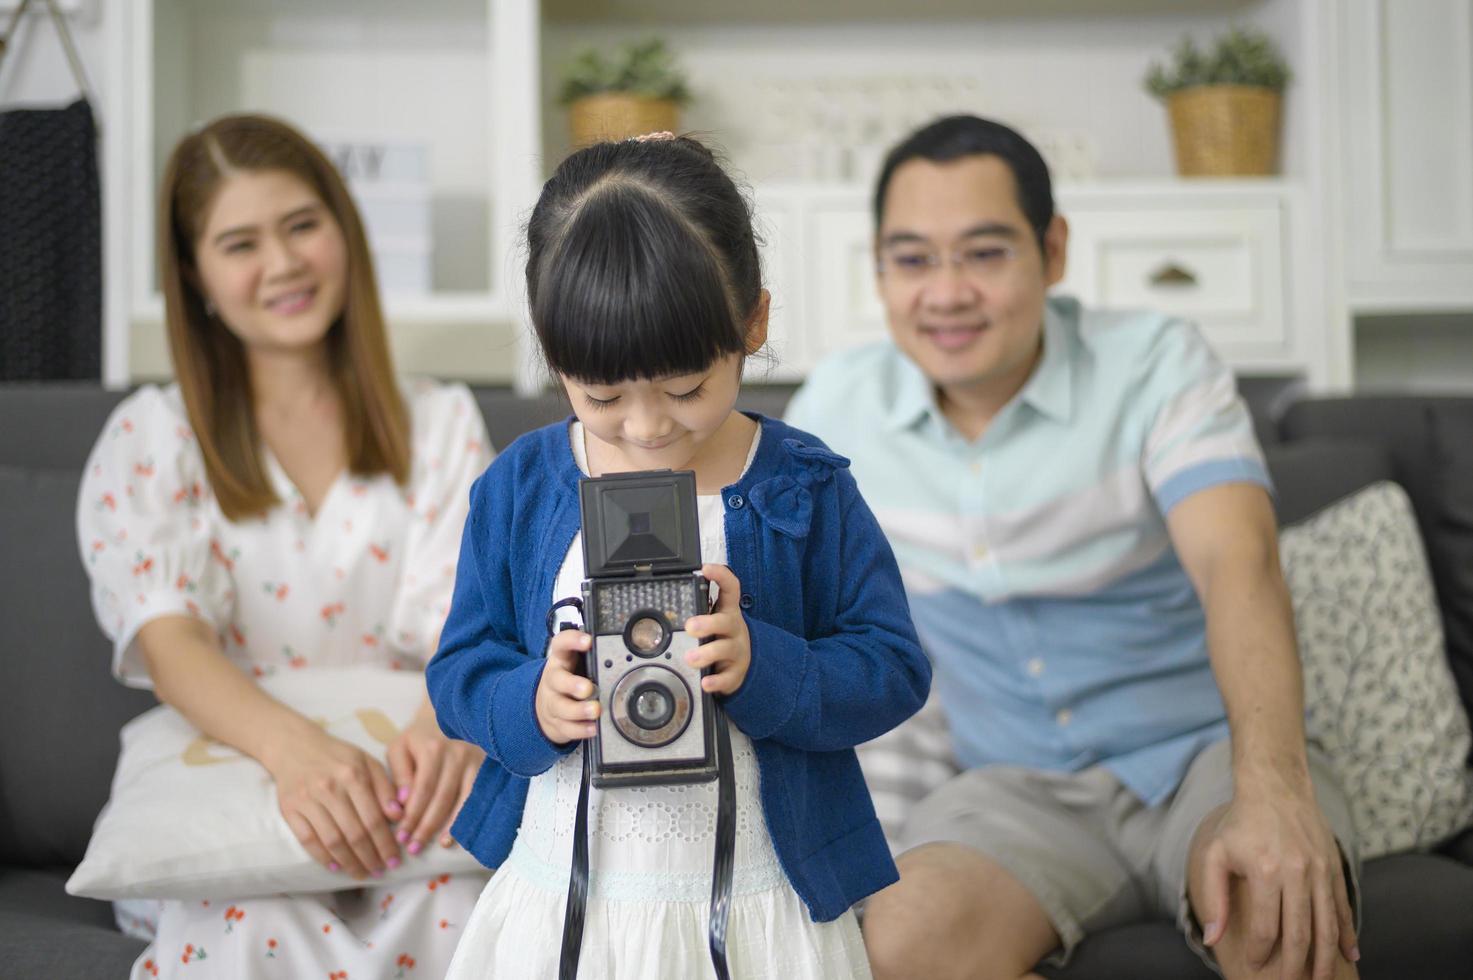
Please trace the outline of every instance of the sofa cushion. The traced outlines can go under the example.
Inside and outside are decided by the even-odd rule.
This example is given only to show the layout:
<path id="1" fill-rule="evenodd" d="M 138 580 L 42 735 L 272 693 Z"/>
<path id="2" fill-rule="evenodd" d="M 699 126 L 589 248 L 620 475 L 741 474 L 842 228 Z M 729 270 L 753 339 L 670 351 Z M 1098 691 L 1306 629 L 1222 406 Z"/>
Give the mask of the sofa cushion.
<path id="1" fill-rule="evenodd" d="M 1289 441 L 1316 438 L 1350 439 L 1381 444 L 1392 460 L 1394 479 L 1407 490 L 1416 512 L 1441 605 L 1450 652 L 1464 705 L 1473 713 L 1473 636 L 1469 636 L 1470 617 L 1468 577 L 1473 575 L 1469 561 L 1469 512 L 1473 507 L 1473 483 L 1467 478 L 1473 446 L 1469 434 L 1473 400 L 1467 397 L 1359 396 L 1303 400 L 1291 406 L 1280 421 L 1280 434 Z"/>
<path id="2" fill-rule="evenodd" d="M 81 859 L 95 818 L 105 801 L 118 750 L 118 730 L 126 720 L 154 703 L 151 695 L 122 688 L 109 674 L 110 648 L 95 623 L 73 528 L 80 464 L 75 471 L 31 470 L 0 466 L 0 510 L 5 522 L 5 568 L 0 573 L 0 623 L 5 624 L 0 651 L 0 690 L 7 692 L 0 722 L 0 856 L 7 864 L 31 866 L 72 865 Z"/>
<path id="3" fill-rule="evenodd" d="M 1188 946 L 1174 924 L 1165 920 L 1129 924 L 1087 937 L 1076 949 L 1067 967 L 1040 965 L 1036 972 L 1052 980 L 1158 980 L 1221 980 L 1220 976 L 1207 967 Z"/>
<path id="4" fill-rule="evenodd" d="M 105 390 L 95 383 L 48 382 L 0 384 L 0 464 L 19 466 L 80 470 L 110 412 L 128 392 Z"/>
<path id="5" fill-rule="evenodd" d="M 1350 799 L 1363 859 L 1418 847 L 1431 848 L 1473 821 L 1473 775 L 1464 766 L 1473 738 L 1445 656 L 1435 596 L 1409 500 L 1397 484 L 1381 481 L 1335 504 L 1282 534 L 1282 557 L 1293 604 L 1305 681 L 1307 735 L 1325 750 Z"/>
<path id="6" fill-rule="evenodd" d="M 67 873 L 61 869 L 23 870 L 7 867 L 0 871 L 0 971 L 7 980 L 55 980 L 59 978 L 120 978 L 129 976 L 134 962 L 145 947 L 145 943 L 116 931 L 111 904 L 69 896 L 62 890 Z"/>
<path id="7" fill-rule="evenodd" d="M 1437 578 L 1445 628 L 1449 659 L 1465 703 L 1473 713 L 1473 399 L 1461 402 L 1434 404 L 1430 410 L 1437 510 L 1432 520 L 1435 531 L 1427 543 Z"/>
<path id="8" fill-rule="evenodd" d="M 1473 870 L 1448 858 L 1408 853 L 1366 862 L 1361 874 L 1362 928 L 1358 941 L 1363 955 L 1359 966 L 1360 980 L 1405 980 L 1411 978 L 1450 978 L 1467 976 L 1467 964 L 1473 961 L 1473 930 L 1468 927 L 1468 909 L 1473 908 Z M 1187 980 L 1215 980 L 1216 976 L 1190 952 L 1172 924 L 1162 921 L 1120 927 L 1085 939 L 1066 968 L 1039 967 L 1040 975 L 1058 980 L 1120 980 L 1124 978 Z"/>
<path id="9" fill-rule="evenodd" d="M 1451 978 L 1468 976 L 1468 964 L 1473 963 L 1473 935 L 1469 910 L 1473 908 L 1473 869 L 1447 858 L 1431 855 L 1403 854 L 1366 863 L 1361 874 L 1363 910 L 1359 943 L 1363 956 L 1359 965 L 1361 980 L 1401 980 L 1405 978 Z"/>
<path id="10" fill-rule="evenodd" d="M 506 386 L 472 386 L 472 392 L 480 408 L 494 447 L 499 451 L 504 450 L 519 435 L 563 419 L 571 414 L 571 408 L 562 391 L 549 389 L 534 396 L 521 396 Z M 796 386 L 788 384 L 758 384 L 743 384 L 737 403 L 738 408 L 780 418 Z"/>
<path id="11" fill-rule="evenodd" d="M 494 449 L 498 452 L 505 450 L 519 435 L 566 417 L 571 412 L 566 399 L 559 393 L 548 392 L 528 397 L 519 396 L 509 388 L 497 386 L 474 386 L 470 389 L 478 404 Z"/>
<path id="12" fill-rule="evenodd" d="M 1348 441 L 1343 439 L 1313 439 L 1269 447 L 1264 453 L 1274 487 L 1274 504 L 1280 525 L 1295 523 L 1375 482 L 1393 478 L 1391 459 L 1384 448 L 1374 443 Z"/>

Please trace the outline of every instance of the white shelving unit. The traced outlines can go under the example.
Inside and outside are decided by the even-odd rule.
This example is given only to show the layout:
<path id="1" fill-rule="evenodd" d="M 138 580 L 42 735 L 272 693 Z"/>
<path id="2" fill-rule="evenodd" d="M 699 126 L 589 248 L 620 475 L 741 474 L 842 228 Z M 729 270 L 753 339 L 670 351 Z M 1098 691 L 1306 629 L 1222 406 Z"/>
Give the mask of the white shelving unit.
<path id="1" fill-rule="evenodd" d="M 101 14 L 112 49 L 125 54 L 107 150 L 109 350 L 125 349 L 131 379 L 168 373 L 152 267 L 154 195 L 164 153 L 192 122 L 243 107 L 277 112 L 313 133 L 423 140 L 433 157 L 433 291 L 385 298 L 396 354 L 404 369 L 533 388 L 539 377 L 526 337 L 518 236 L 543 177 L 567 147 L 564 113 L 551 100 L 560 67 L 579 48 L 660 34 L 687 65 L 696 97 L 682 124 L 722 145 L 757 201 L 774 309 L 775 379 L 799 379 L 827 350 L 884 333 L 869 261 L 869 193 L 877 152 L 910 112 L 972 109 L 1014 123 L 1055 153 L 1059 205 L 1074 227 L 1067 288 L 1096 304 L 1153 306 L 1197 317 L 1226 359 L 1243 372 L 1299 376 L 1317 390 L 1348 387 L 1355 376 L 1355 314 L 1473 307 L 1473 185 L 1463 165 L 1473 156 L 1472 0 L 1122 0 L 1103 12 L 1097 0 L 913 0 L 900 14 L 881 0 L 819 5 L 766 0 L 696 4 L 659 0 L 126 0 Z M 1239 21 L 1266 29 L 1280 42 L 1295 73 L 1286 97 L 1282 177 L 1255 181 L 1185 181 L 1174 178 L 1165 111 L 1140 90 L 1142 73 L 1185 33 L 1204 39 Z M 880 123 L 842 125 L 821 111 L 783 112 L 818 92 L 822 100 L 889 99 Z M 1449 152 L 1431 160 L 1403 147 L 1396 134 L 1442 139 Z M 1406 58 L 1423 40 L 1440 43 L 1447 57 Z M 1169 263 L 1188 275 L 1158 278 Z M 1441 123 L 1451 105 L 1457 126 Z"/>
<path id="2" fill-rule="evenodd" d="M 517 328 L 523 303 L 517 244 L 521 223 L 540 186 L 540 92 L 536 56 L 540 16 L 536 0 L 424 0 L 412 5 L 381 0 L 131 0 L 122 31 L 128 53 L 126 131 L 131 165 L 126 181 L 127 249 L 109 255 L 110 272 L 126 281 L 128 346 L 133 377 L 168 373 L 155 271 L 154 200 L 170 148 L 191 126 L 225 112 L 248 109 L 283 116 L 317 139 L 406 140 L 427 148 L 430 166 L 432 290 L 423 294 L 386 292 L 385 307 L 397 356 L 411 370 L 530 385 L 530 361 Z"/>
<path id="3" fill-rule="evenodd" d="M 1350 241 L 1349 264 L 1349 301 L 1358 313 L 1400 313 L 1473 309 L 1473 0 L 1426 0 L 1414 5 L 1375 0 L 1354 0 L 1344 6 L 1343 103 L 1346 123 Z"/>
<path id="4" fill-rule="evenodd" d="M 1071 225 L 1066 277 L 1054 290 L 1101 308 L 1150 309 L 1196 320 L 1219 353 L 1239 370 L 1251 374 L 1304 376 L 1313 386 L 1327 385 L 1323 302 L 1315 291 L 1298 284 L 1313 278 L 1314 268 L 1300 269 L 1310 252 L 1303 189 L 1284 181 L 1194 181 L 1064 183 L 1055 187 L 1056 205 Z M 776 359 L 773 380 L 798 380 L 829 351 L 886 337 L 887 331 L 873 273 L 871 187 L 793 184 L 756 187 L 755 198 L 765 246 L 765 269 L 774 298 L 770 336 Z"/>

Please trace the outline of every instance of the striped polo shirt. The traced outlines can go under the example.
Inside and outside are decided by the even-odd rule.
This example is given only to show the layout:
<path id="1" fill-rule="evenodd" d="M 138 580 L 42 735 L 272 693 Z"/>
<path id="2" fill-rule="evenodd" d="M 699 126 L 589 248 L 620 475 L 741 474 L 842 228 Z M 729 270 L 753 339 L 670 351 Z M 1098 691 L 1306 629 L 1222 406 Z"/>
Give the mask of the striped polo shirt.
<path id="1" fill-rule="evenodd" d="M 790 404 L 786 420 L 851 458 L 859 487 L 884 528 L 900 563 L 918 632 L 931 658 L 958 760 L 965 766 L 1008 765 L 1071 771 L 1102 764 L 1152 806 L 1173 792 L 1196 752 L 1227 734 L 1225 709 L 1210 669 L 1203 609 L 1169 539 L 1164 515 L 1196 491 L 1226 483 L 1270 484 L 1248 413 L 1229 372 L 1190 323 L 1154 314 L 1086 311 L 1071 299 L 1054 297 L 1046 305 L 1042 358 L 1024 387 L 974 442 L 961 436 L 938 409 L 933 388 L 915 364 L 889 342 L 845 351 L 820 364 Z"/>

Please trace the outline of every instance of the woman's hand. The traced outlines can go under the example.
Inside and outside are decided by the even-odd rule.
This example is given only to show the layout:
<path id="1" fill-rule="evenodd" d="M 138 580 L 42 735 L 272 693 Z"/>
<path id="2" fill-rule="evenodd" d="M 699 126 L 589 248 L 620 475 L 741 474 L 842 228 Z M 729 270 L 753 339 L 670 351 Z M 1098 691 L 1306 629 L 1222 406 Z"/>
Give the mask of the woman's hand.
<path id="1" fill-rule="evenodd" d="M 398 788 L 396 800 L 405 807 L 394 838 L 406 846 L 411 855 L 417 854 L 438 834 L 441 846 L 449 847 L 454 843 L 448 831 L 471 789 L 485 755 L 477 746 L 445 737 L 436 722 L 432 706 L 427 703 L 389 747 L 388 760 Z"/>
<path id="2" fill-rule="evenodd" d="M 387 772 L 378 761 L 355 746 L 331 736 L 315 724 L 303 719 L 302 724 L 282 733 L 277 745 L 261 759 L 276 784 L 279 808 L 294 834 L 316 861 L 334 871 L 342 870 L 355 879 L 381 875 L 384 869 L 398 867 L 401 854 L 390 829 L 390 821 L 403 815 Z"/>
<path id="3" fill-rule="evenodd" d="M 694 637 L 708 641 L 686 654 L 686 661 L 694 667 L 710 667 L 712 672 L 701 681 L 703 690 L 712 694 L 734 695 L 743 684 L 751 663 L 750 635 L 740 608 L 740 582 L 730 568 L 724 565 L 705 564 L 701 571 L 703 576 L 719 587 L 715 609 L 709 614 L 692 617 L 685 623 L 685 630 Z"/>
<path id="4" fill-rule="evenodd" d="M 534 702 L 536 719 L 544 735 L 555 744 L 564 744 L 593 737 L 596 733 L 600 706 L 596 700 L 588 700 L 594 696 L 594 684 L 574 671 L 590 644 L 589 634 L 580 630 L 564 630 L 555 634 L 549 642 L 545 665 L 537 688 Z"/>

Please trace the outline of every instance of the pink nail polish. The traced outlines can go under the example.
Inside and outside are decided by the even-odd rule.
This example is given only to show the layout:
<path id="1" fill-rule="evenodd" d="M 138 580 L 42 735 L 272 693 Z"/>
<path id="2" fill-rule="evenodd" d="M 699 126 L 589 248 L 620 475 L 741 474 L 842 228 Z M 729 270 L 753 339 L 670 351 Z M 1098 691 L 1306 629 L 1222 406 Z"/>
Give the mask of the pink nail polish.
<path id="1" fill-rule="evenodd" d="M 386 862 L 389 869 L 395 869 L 399 867 L 401 863 L 401 859 L 396 856 L 391 858 Z"/>
<path id="2" fill-rule="evenodd" d="M 383 877 L 383 871 L 380 869 L 375 869 L 371 871 L 371 876 L 377 879 Z"/>
<path id="3" fill-rule="evenodd" d="M 332 872 L 337 872 L 341 870 L 340 865 L 336 862 L 331 862 L 328 866 L 328 870 Z"/>
<path id="4" fill-rule="evenodd" d="M 410 795 L 410 787 L 406 785 L 399 788 L 397 795 L 398 802 L 402 804 L 407 802 Z"/>
<path id="5" fill-rule="evenodd" d="M 416 840 L 411 842 L 410 842 L 407 849 L 411 855 L 418 855 L 422 849 L 422 845 L 420 841 Z"/>
<path id="6" fill-rule="evenodd" d="M 401 829 L 397 831 L 395 836 L 397 841 L 402 845 L 408 841 L 409 835 L 406 830 Z"/>
<path id="7" fill-rule="evenodd" d="M 1352 962 L 1359 962 L 1361 955 L 1359 948 L 1357 946 L 1352 948 L 1351 954 L 1350 958 Z"/>

